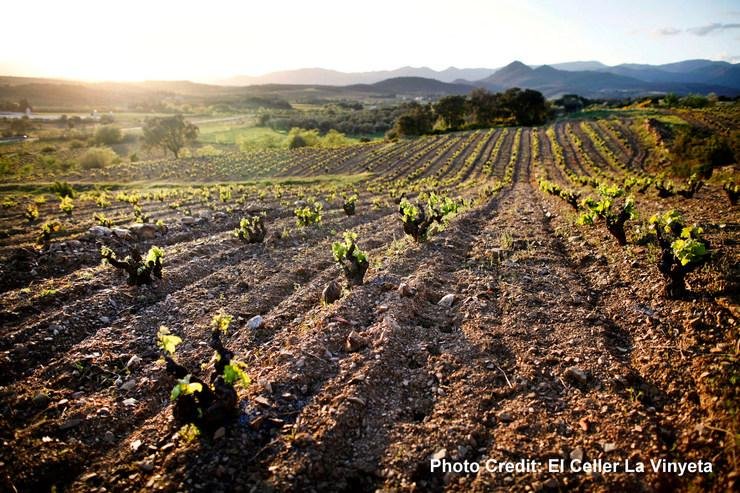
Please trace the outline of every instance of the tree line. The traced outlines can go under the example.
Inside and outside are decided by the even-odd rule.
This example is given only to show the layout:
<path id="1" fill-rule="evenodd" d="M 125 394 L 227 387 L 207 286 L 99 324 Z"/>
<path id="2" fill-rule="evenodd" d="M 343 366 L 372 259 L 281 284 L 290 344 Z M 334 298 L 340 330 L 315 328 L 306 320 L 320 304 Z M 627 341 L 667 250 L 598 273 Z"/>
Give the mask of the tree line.
<path id="1" fill-rule="evenodd" d="M 513 88 L 500 93 L 493 93 L 481 88 L 476 88 L 468 96 L 458 95 L 446 96 L 431 104 L 409 103 L 405 105 L 405 111 L 397 118 L 393 127 L 386 135 L 390 138 L 429 134 L 440 131 L 450 131 L 490 127 L 496 125 L 514 125 L 521 126 L 538 125 L 546 122 L 550 114 L 550 108 L 544 96 L 536 90 Z"/>

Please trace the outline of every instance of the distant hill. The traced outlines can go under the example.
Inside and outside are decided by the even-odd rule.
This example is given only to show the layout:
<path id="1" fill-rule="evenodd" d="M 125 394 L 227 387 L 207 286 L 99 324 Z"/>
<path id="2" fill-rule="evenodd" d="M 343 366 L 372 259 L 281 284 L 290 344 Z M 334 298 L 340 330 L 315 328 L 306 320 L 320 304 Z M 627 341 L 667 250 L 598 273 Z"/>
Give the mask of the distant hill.
<path id="1" fill-rule="evenodd" d="M 740 94 L 740 80 L 737 73 L 740 66 L 713 61 L 708 64 L 686 63 L 683 67 L 673 63 L 667 70 L 651 66 L 621 66 L 598 70 L 559 70 L 546 64 L 533 69 L 518 60 L 496 71 L 493 75 L 473 83 L 494 90 L 499 90 L 512 87 L 528 88 L 538 90 L 548 97 L 555 97 L 568 93 L 572 93 L 587 97 L 606 98 L 635 96 L 656 93 L 675 92 L 680 94 L 713 92 L 732 96 Z M 678 72 L 674 70 L 689 70 L 685 72 Z"/>
<path id="2" fill-rule="evenodd" d="M 474 87 L 467 84 L 458 84 L 442 82 L 434 79 L 415 77 L 398 77 L 389 79 L 373 84 L 364 84 L 348 86 L 345 89 L 371 93 L 381 93 L 391 95 L 424 96 L 438 96 L 456 94 L 468 94 Z"/>
<path id="3" fill-rule="evenodd" d="M 384 80 L 403 77 L 414 77 L 430 79 L 451 83 L 458 79 L 471 80 L 476 80 L 484 78 L 494 73 L 496 69 L 478 68 L 459 69 L 453 66 L 441 71 L 437 71 L 426 67 L 413 67 L 407 66 L 393 70 L 349 73 L 318 68 L 311 68 L 274 72 L 259 76 L 237 76 L 216 82 L 217 84 L 234 86 L 276 84 L 327 85 L 341 86 L 361 84 L 373 84 Z"/>
<path id="4" fill-rule="evenodd" d="M 518 61 L 501 68 L 460 68 L 452 67 L 439 71 L 424 67 L 404 67 L 394 70 L 349 73 L 315 68 L 276 72 L 259 76 L 238 76 L 219 82 L 229 85 L 299 84 L 308 85 L 336 86 L 367 85 L 390 79 L 409 77 L 432 79 L 453 84 L 474 86 L 481 85 L 496 90 L 524 84 L 535 89 L 541 88 L 548 96 L 555 96 L 565 92 L 577 92 L 594 97 L 610 97 L 631 96 L 672 90 L 682 93 L 696 91 L 704 93 L 717 92 L 726 95 L 736 95 L 740 90 L 740 64 L 698 59 L 659 65 L 637 64 L 606 65 L 598 61 L 578 61 L 538 66 L 528 66 Z M 543 70 L 534 74 L 527 70 Z M 547 73 L 548 68 L 559 71 Z"/>

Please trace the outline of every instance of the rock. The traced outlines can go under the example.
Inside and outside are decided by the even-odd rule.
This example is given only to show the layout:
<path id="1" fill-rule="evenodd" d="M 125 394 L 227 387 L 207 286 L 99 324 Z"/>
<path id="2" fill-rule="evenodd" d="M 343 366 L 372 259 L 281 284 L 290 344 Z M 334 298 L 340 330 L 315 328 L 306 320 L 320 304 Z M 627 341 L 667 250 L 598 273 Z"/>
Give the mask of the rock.
<path id="1" fill-rule="evenodd" d="M 132 225 L 129 229 L 138 239 L 143 240 L 148 240 L 156 238 L 159 229 L 153 224 L 144 223 L 142 224 L 138 224 Z"/>
<path id="2" fill-rule="evenodd" d="M 551 489 L 558 489 L 559 487 L 559 482 L 554 478 L 550 478 L 543 483 L 544 488 Z"/>
<path id="3" fill-rule="evenodd" d="M 355 352 L 360 350 L 364 348 L 368 345 L 368 340 L 357 333 L 353 330 L 349 334 L 345 343 L 345 349 L 349 352 Z"/>
<path id="4" fill-rule="evenodd" d="M 441 298 L 438 302 L 437 305 L 447 308 L 451 308 L 455 301 L 455 294 L 447 294 Z"/>
<path id="5" fill-rule="evenodd" d="M 254 330 L 258 329 L 262 327 L 264 322 L 262 317 L 260 315 L 256 315 L 248 320 L 247 325 L 248 329 Z"/>
<path id="6" fill-rule="evenodd" d="M 136 383 L 135 379 L 130 379 L 124 383 L 120 386 L 121 390 L 125 391 L 129 391 L 135 388 L 136 384 Z"/>
<path id="7" fill-rule="evenodd" d="M 139 466 L 141 470 L 146 472 L 150 472 L 154 469 L 154 465 L 149 461 L 145 461 L 141 463 L 140 462 Z"/>
<path id="8" fill-rule="evenodd" d="M 181 218 L 181 223 L 184 225 L 192 225 L 196 223 L 196 219 L 193 217 L 189 216 L 185 216 Z"/>
<path id="9" fill-rule="evenodd" d="M 131 369 L 137 368 L 141 363 L 142 359 L 137 355 L 133 355 L 128 361 L 126 365 L 126 368 Z"/>
<path id="10" fill-rule="evenodd" d="M 433 454 L 431 457 L 432 460 L 442 460 L 446 458 L 447 456 L 447 452 L 446 448 L 442 448 Z"/>
<path id="11" fill-rule="evenodd" d="M 110 318 L 105 316 L 101 316 L 99 319 L 101 323 L 106 324 L 106 325 L 110 323 Z"/>
<path id="12" fill-rule="evenodd" d="M 321 297 L 322 303 L 326 304 L 330 304 L 340 299 L 342 292 L 342 288 L 340 284 L 336 281 L 330 281 L 327 285 L 322 292 Z"/>
<path id="13" fill-rule="evenodd" d="M 124 406 L 126 406 L 131 407 L 136 405 L 137 401 L 135 398 L 128 398 L 122 401 L 122 402 Z"/>
<path id="14" fill-rule="evenodd" d="M 416 293 L 416 289 L 410 286 L 408 283 L 403 282 L 399 284 L 398 288 L 398 292 L 401 297 L 411 297 L 415 295 Z"/>
<path id="15" fill-rule="evenodd" d="M 128 229 L 122 228 L 111 228 L 112 233 L 117 237 L 126 240 L 133 240 L 133 237 L 131 233 Z"/>
<path id="16" fill-rule="evenodd" d="M 141 447 L 142 443 L 143 442 L 139 439 L 136 439 L 130 443 L 130 448 L 131 446 L 132 451 L 136 452 Z"/>
<path id="17" fill-rule="evenodd" d="M 108 237 L 113 235 L 113 231 L 109 228 L 104 226 L 93 226 L 89 228 L 88 233 L 93 236 L 97 238 Z"/>
<path id="18" fill-rule="evenodd" d="M 573 460 L 577 461 L 582 462 L 584 458 L 584 452 L 583 447 L 579 446 L 577 447 L 571 451 L 570 455 L 570 459 Z"/>
<path id="19" fill-rule="evenodd" d="M 223 427 L 219 427 L 215 432 L 212 439 L 217 440 L 225 437 L 225 428 Z"/>
<path id="20" fill-rule="evenodd" d="M 60 430 L 66 430 L 75 427 L 79 426 L 83 421 L 82 419 L 78 418 L 71 418 L 62 423 L 59 427 Z"/>
<path id="21" fill-rule="evenodd" d="M 74 250 L 78 249 L 82 247 L 82 245 L 81 241 L 77 240 L 70 240 L 66 242 L 66 247 L 70 250 Z"/>
<path id="22" fill-rule="evenodd" d="M 498 414 L 498 419 L 506 423 L 512 422 L 514 419 L 512 415 L 509 412 L 503 411 Z"/>
<path id="23" fill-rule="evenodd" d="M 226 212 L 218 211 L 214 213 L 213 218 L 214 220 L 219 221 L 227 220 L 229 216 L 225 213 Z"/>
<path id="24" fill-rule="evenodd" d="M 588 376 L 585 371 L 579 368 L 575 367 L 570 367 L 565 370 L 563 374 L 563 378 L 572 382 L 582 385 L 586 385 L 588 382 Z"/>
<path id="25" fill-rule="evenodd" d="M 614 451 L 617 448 L 615 444 L 613 443 L 603 443 L 602 446 L 604 452 L 606 453 Z"/>
<path id="26" fill-rule="evenodd" d="M 113 443 L 115 440 L 115 435 L 109 430 L 107 430 L 104 435 L 103 438 L 103 440 L 107 443 Z"/>
<path id="27" fill-rule="evenodd" d="M 39 392 L 32 398 L 32 402 L 35 407 L 40 408 L 44 408 L 50 403 L 50 398 L 47 393 Z"/>

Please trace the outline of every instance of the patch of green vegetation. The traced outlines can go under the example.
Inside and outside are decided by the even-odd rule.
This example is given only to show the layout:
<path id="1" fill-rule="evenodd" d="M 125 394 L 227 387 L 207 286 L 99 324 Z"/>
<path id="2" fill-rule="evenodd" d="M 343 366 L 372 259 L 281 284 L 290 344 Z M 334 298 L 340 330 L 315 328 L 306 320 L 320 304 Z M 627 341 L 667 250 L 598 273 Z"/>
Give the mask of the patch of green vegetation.
<path id="1" fill-rule="evenodd" d="M 595 119 L 624 118 L 644 119 L 647 118 L 652 118 L 666 124 L 672 125 L 687 126 L 689 123 L 674 114 L 670 114 L 660 110 L 651 108 L 631 109 L 588 108 L 578 112 L 570 113 L 562 118 L 570 120 Z"/>
<path id="2" fill-rule="evenodd" d="M 200 127 L 199 141 L 207 144 L 230 145 L 238 145 L 241 149 L 252 148 L 275 147 L 283 147 L 287 135 L 269 128 L 263 127 L 255 127 L 251 121 L 249 123 L 239 120 L 232 122 L 203 123 Z"/>

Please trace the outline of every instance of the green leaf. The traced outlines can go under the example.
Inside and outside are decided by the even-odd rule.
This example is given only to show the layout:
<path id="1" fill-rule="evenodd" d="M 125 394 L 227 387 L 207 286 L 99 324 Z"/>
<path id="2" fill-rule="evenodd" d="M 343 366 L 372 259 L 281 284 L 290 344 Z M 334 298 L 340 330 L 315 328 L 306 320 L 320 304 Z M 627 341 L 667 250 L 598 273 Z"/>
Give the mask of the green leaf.
<path id="1" fill-rule="evenodd" d="M 246 365 L 243 363 L 232 359 L 231 364 L 224 366 L 223 378 L 225 382 L 231 385 L 235 385 L 239 381 L 245 389 L 247 387 L 251 384 L 251 379 L 245 371 Z"/>
<path id="2" fill-rule="evenodd" d="M 186 376 L 186 377 L 178 381 L 171 391 L 171 399 L 172 401 L 176 400 L 180 396 L 192 394 L 196 392 L 202 392 L 203 388 L 202 384 L 197 382 L 190 383 L 191 374 Z"/>
<path id="3" fill-rule="evenodd" d="M 680 262 L 684 266 L 699 260 L 707 254 L 706 244 L 691 238 L 689 239 L 679 239 L 674 241 L 671 245 L 671 247 L 675 256 Z"/>
<path id="4" fill-rule="evenodd" d="M 178 336 L 171 334 L 169 330 L 166 326 L 160 326 L 159 330 L 157 334 L 157 343 L 159 347 L 167 353 L 171 355 L 175 353 L 176 348 L 183 340 Z"/>

